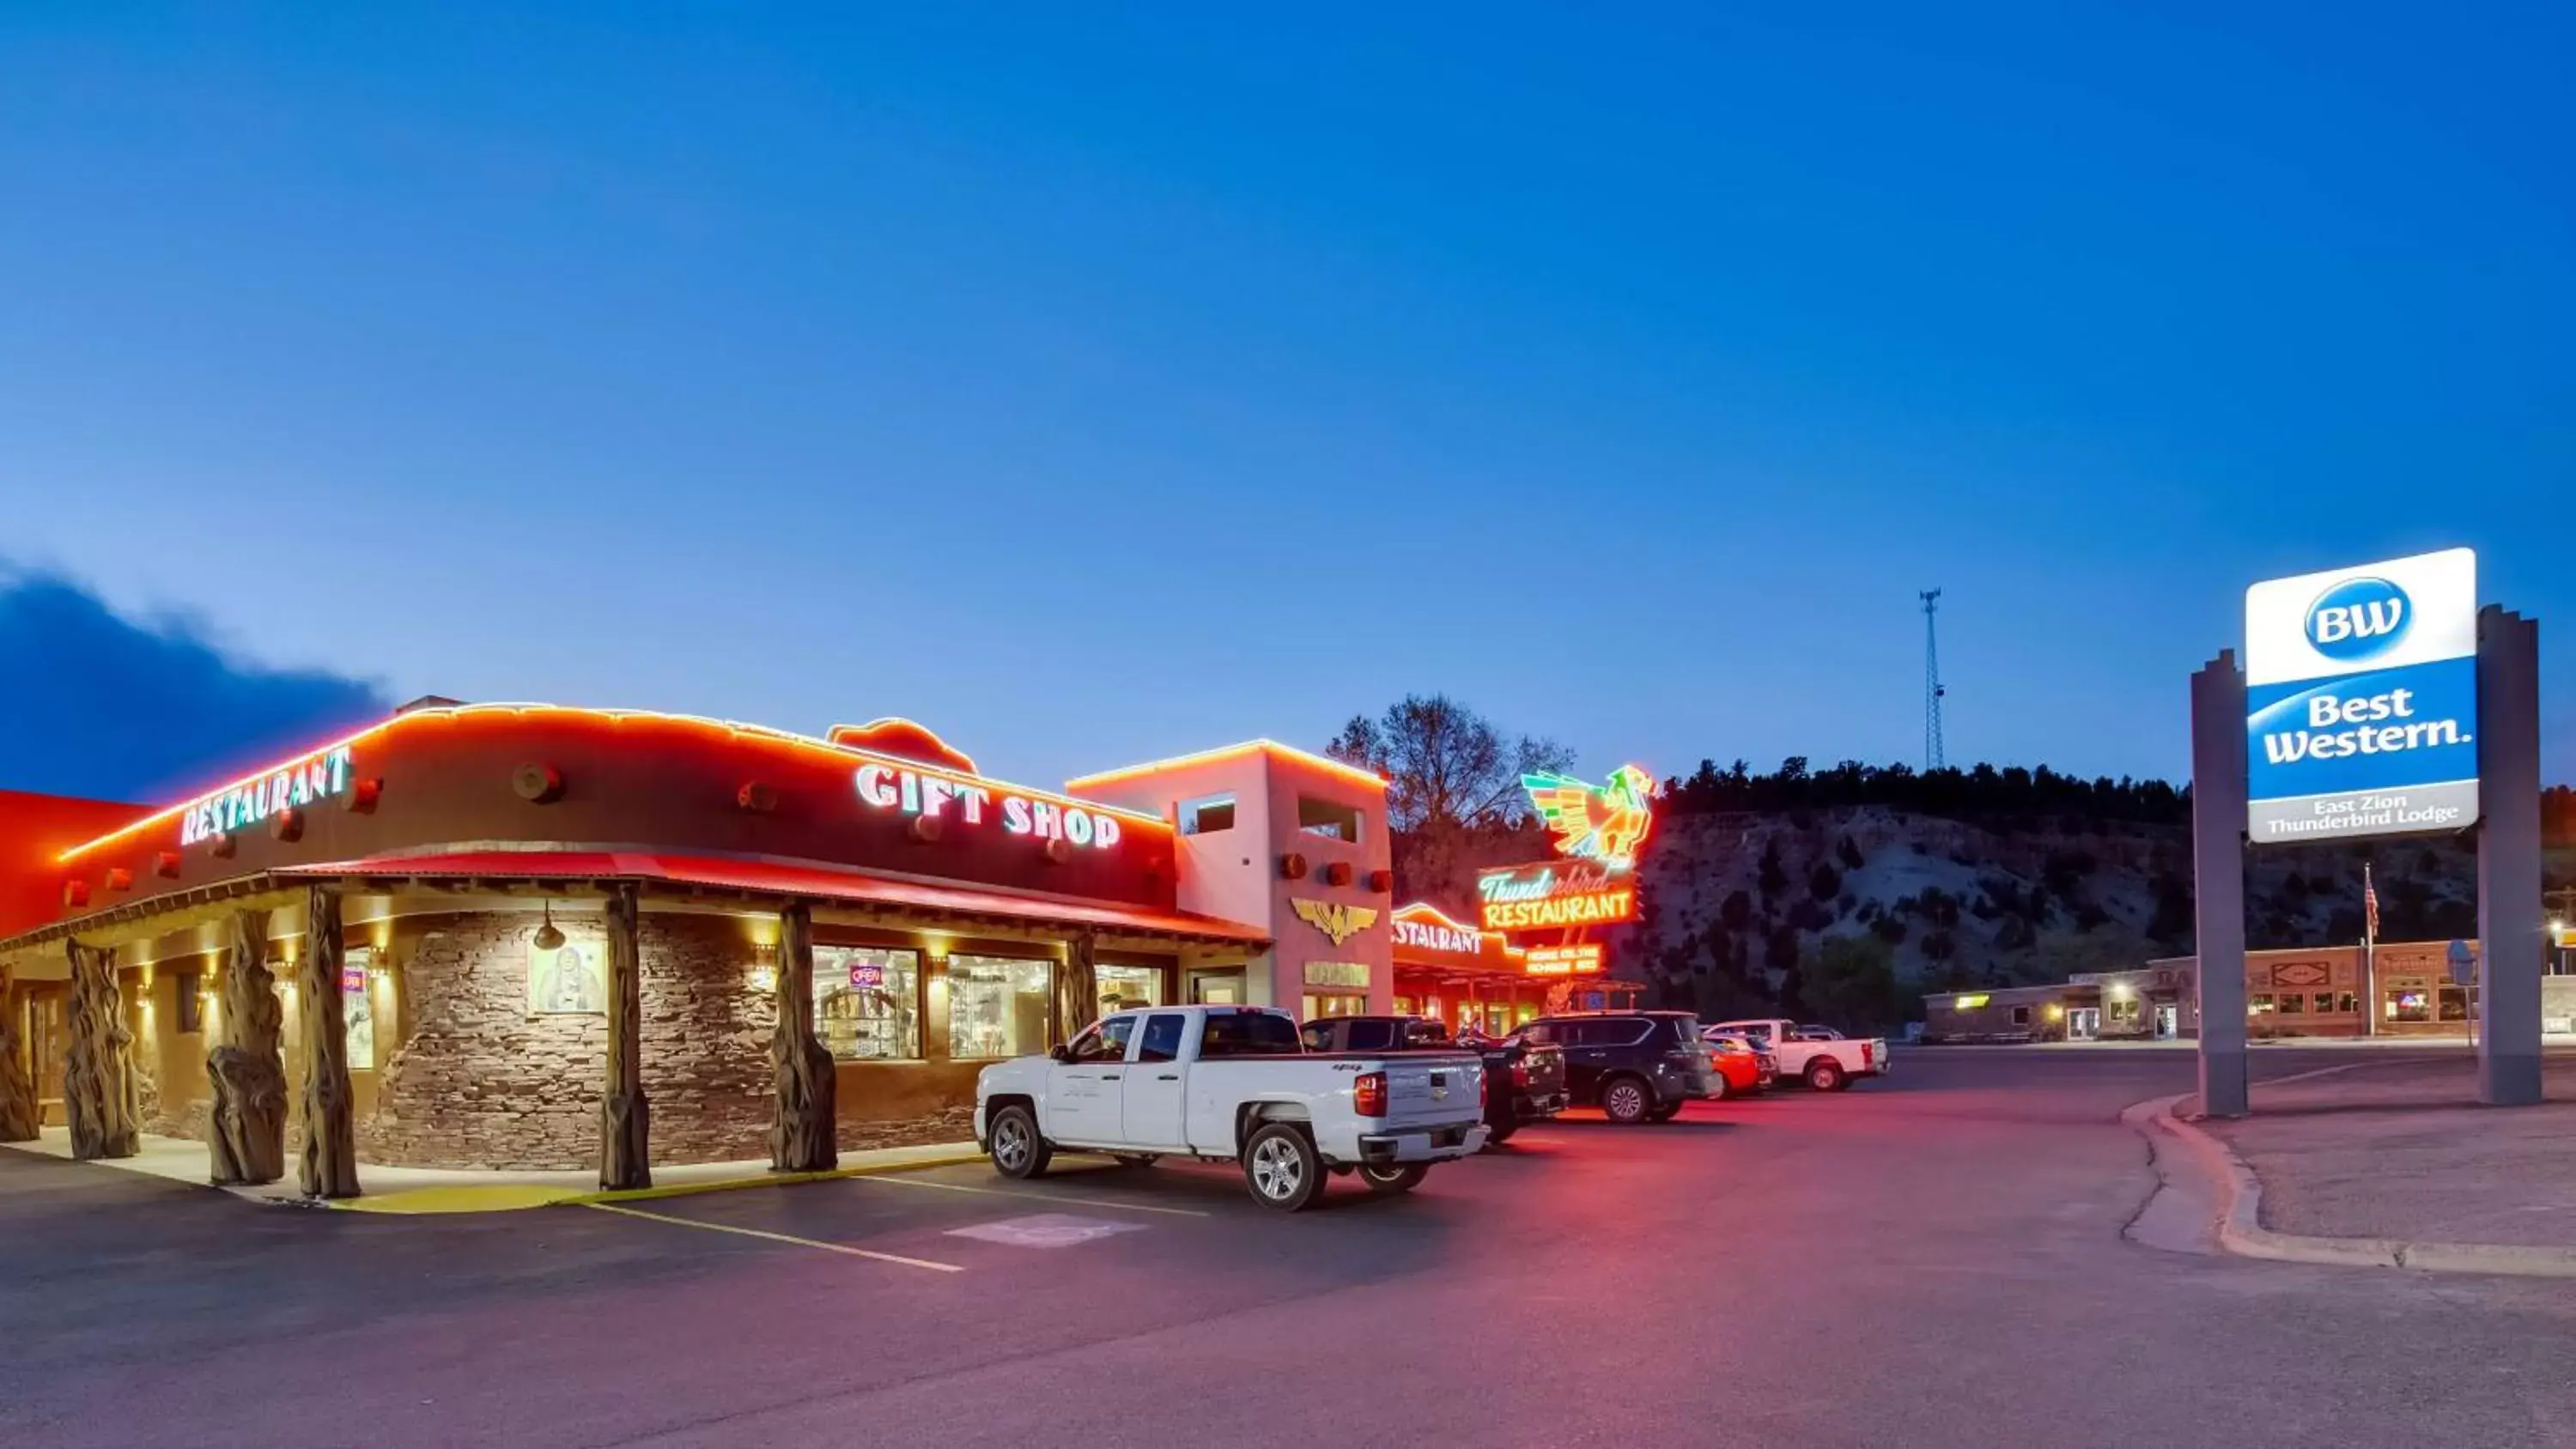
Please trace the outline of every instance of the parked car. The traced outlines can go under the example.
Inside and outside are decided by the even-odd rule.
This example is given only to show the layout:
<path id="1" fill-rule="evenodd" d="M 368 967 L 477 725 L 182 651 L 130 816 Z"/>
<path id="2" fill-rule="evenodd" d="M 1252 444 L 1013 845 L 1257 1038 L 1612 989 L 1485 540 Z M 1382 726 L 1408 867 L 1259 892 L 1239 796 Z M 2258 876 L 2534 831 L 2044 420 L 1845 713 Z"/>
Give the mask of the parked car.
<path id="1" fill-rule="evenodd" d="M 1105 1152 L 1130 1165 L 1147 1165 L 1167 1154 L 1238 1163 L 1255 1200 L 1290 1212 L 1308 1207 L 1321 1195 L 1327 1175 L 1354 1172 L 1379 1195 L 1410 1192 L 1433 1164 L 1474 1154 L 1486 1141 L 1483 1062 L 1472 1052 L 1305 1053 L 1293 1017 L 1265 1007 L 1195 1006 L 1130 1010 L 1111 1014 L 1044 1056 L 1023 1057 L 986 1067 L 978 1074 L 975 1138 L 1004 1176 L 1023 1180 L 1043 1173 L 1057 1149 Z"/>
<path id="2" fill-rule="evenodd" d="M 1372 1051 L 1473 1050 L 1482 1058 L 1486 1071 L 1488 1143 L 1504 1143 L 1521 1125 L 1550 1118 L 1568 1106 L 1564 1057 L 1559 1047 L 1517 1038 L 1455 1040 L 1442 1022 L 1421 1016 L 1358 1016 L 1310 1019 L 1301 1029 L 1302 1042 L 1310 1052 Z"/>
<path id="3" fill-rule="evenodd" d="M 1573 1102 L 1598 1105 L 1612 1121 L 1625 1124 L 1668 1121 L 1689 1100 L 1717 1095 L 1719 1079 L 1710 1048 L 1700 1038 L 1697 1020 L 1685 1011 L 1629 1011 L 1543 1017 L 1526 1024 L 1518 1034 L 1525 1040 L 1561 1048 L 1565 1060 L 1567 1089 Z"/>
<path id="4" fill-rule="evenodd" d="M 1780 1076 L 1822 1091 L 1842 1091 L 1855 1078 L 1887 1074 L 1892 1064 L 1885 1039 L 1848 1040 L 1814 1038 L 1804 1033 L 1795 1022 L 1777 1018 L 1720 1022 L 1715 1030 L 1752 1036 L 1764 1043 L 1775 1056 Z"/>
<path id="5" fill-rule="evenodd" d="M 1758 1092 L 1768 1089 L 1777 1077 L 1776 1059 L 1767 1048 L 1748 1035 L 1723 1032 L 1713 1028 L 1702 1033 L 1702 1039 L 1709 1044 L 1719 1075 L 1720 1097 Z"/>

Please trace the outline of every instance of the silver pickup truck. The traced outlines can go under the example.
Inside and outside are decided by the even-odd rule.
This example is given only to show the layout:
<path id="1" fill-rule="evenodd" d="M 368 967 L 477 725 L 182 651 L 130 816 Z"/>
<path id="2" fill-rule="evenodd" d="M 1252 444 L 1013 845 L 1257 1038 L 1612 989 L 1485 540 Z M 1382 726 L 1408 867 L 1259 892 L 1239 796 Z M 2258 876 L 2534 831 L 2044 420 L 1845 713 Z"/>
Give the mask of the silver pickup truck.
<path id="1" fill-rule="evenodd" d="M 1000 1173 L 1013 1179 L 1038 1176 L 1058 1149 L 1097 1151 L 1138 1166 L 1169 1155 L 1238 1162 L 1254 1199 L 1281 1210 L 1302 1210 L 1320 1197 L 1327 1176 L 1356 1173 L 1373 1192 L 1396 1195 L 1417 1186 L 1433 1163 L 1473 1155 L 1485 1142 L 1483 1062 L 1475 1053 L 1307 1053 L 1292 1016 L 1267 1008 L 1195 1006 L 1139 1009 L 1111 1014 L 1046 1056 L 1019 1058 L 984 1068 L 977 1081 L 976 1136 Z"/>

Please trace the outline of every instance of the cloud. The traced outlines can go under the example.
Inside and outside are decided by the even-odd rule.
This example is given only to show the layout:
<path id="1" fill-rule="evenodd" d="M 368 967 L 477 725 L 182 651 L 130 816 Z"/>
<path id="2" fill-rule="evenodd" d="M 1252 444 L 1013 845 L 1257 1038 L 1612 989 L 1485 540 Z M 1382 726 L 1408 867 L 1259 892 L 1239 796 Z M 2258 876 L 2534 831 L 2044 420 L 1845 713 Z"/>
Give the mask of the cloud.
<path id="1" fill-rule="evenodd" d="M 57 575 L 15 568 L 0 560 L 0 788 L 147 802 L 173 798 L 389 712 L 392 705 L 377 684 L 323 672 L 268 670 L 229 657 L 185 619 L 138 623 L 119 616 L 90 591 Z"/>

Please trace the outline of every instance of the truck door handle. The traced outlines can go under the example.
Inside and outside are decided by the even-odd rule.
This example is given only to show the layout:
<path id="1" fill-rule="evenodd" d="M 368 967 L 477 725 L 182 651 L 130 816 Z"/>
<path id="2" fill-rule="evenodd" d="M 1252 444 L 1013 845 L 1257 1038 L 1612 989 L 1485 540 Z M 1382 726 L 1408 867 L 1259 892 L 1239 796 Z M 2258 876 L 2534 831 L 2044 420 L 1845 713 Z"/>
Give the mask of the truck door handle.
<path id="1" fill-rule="evenodd" d="M 1119 1080 L 1121 1074 L 1115 1073 L 1103 1073 L 1101 1079 L 1105 1081 Z"/>
<path id="2" fill-rule="evenodd" d="M 1165 1081 L 1175 1081 L 1179 1080 L 1178 1074 L 1159 1074 L 1156 1080 Z"/>

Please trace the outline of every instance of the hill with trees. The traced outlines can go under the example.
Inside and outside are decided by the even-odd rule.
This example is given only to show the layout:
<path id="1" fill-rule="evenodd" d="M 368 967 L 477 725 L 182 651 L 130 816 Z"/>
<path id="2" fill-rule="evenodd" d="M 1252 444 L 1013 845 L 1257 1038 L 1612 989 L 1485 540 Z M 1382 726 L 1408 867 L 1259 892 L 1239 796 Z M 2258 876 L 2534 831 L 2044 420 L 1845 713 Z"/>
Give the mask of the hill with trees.
<path id="1" fill-rule="evenodd" d="M 1606 934 L 1619 975 L 1648 982 L 1654 1001 L 1716 1018 L 1777 1010 L 1865 1027 L 1891 1027 L 1917 1014 L 1925 991 L 2043 982 L 2191 953 L 2194 924 L 2189 790 L 2163 781 L 2074 777 L 2047 769 L 1984 765 L 1931 771 L 1843 762 L 1819 771 L 1795 756 L 1767 774 L 1705 760 L 1690 776 L 1668 779 L 1638 872 L 1643 919 Z M 1523 769 L 1564 769 L 1571 753 L 1547 740 L 1508 737 L 1470 708 L 1440 696 L 1409 699 L 1345 728 L 1330 753 L 1389 777 L 1399 899 L 1425 898 L 1471 920 L 1477 868 L 1546 859 L 1553 845 L 1516 786 Z M 2379 893 L 2383 941 L 2475 936 L 2476 854 L 2468 837 L 2273 848 L 2248 855 L 2248 943 L 2257 949 L 2359 940 L 2365 865 Z M 2559 786 L 2544 798 L 2556 889 L 2576 873 L 2576 793 Z"/>

